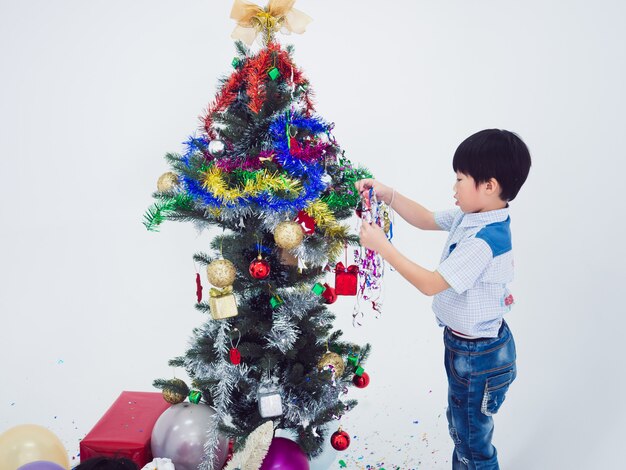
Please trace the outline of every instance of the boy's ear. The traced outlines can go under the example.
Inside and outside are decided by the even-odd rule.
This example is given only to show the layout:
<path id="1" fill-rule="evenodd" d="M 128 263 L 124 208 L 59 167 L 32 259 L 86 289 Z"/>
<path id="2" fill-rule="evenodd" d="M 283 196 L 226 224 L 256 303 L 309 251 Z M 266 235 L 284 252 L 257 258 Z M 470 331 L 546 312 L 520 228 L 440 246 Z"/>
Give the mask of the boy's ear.
<path id="1" fill-rule="evenodd" d="M 496 193 L 494 194 L 499 194 L 500 189 L 499 184 L 495 178 L 491 178 L 485 183 L 485 187 L 487 194 L 491 194 Z"/>

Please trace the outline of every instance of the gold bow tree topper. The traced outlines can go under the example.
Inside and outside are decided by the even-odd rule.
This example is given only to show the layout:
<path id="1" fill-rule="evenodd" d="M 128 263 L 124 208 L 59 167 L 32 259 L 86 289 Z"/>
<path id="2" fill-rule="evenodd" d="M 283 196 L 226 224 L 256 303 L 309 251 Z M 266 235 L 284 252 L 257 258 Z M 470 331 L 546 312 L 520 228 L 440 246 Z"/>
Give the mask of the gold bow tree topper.
<path id="1" fill-rule="evenodd" d="M 284 34 L 296 33 L 301 34 L 305 32 L 307 25 L 313 20 L 309 16 L 293 7 L 295 0 L 270 0 L 265 8 L 244 0 L 235 0 L 230 17 L 238 23 L 231 36 L 234 40 L 240 40 L 250 46 L 260 33 L 264 33 L 263 38 L 268 44 L 276 32 L 280 31 Z"/>

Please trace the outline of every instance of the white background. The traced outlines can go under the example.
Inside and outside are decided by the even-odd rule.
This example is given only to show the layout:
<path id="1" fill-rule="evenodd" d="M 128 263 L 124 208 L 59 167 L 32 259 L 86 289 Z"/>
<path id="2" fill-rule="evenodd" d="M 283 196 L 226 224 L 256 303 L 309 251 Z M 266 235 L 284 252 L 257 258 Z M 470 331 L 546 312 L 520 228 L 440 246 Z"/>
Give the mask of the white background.
<path id="1" fill-rule="evenodd" d="M 534 163 L 529 178 L 511 207 L 516 264 L 515 307 L 507 319 L 517 340 L 519 374 L 496 421 L 495 441 L 503 470 L 610 469 L 619 467 L 625 415 L 622 340 L 626 334 L 624 301 L 623 186 L 624 173 L 626 8 L 621 1 L 404 0 L 395 2 L 302 0 L 295 5 L 315 18 L 305 35 L 280 38 L 296 45 L 296 59 L 317 92 L 318 113 L 336 124 L 335 135 L 351 160 L 367 165 L 378 178 L 435 210 L 453 206 L 451 158 L 458 143 L 482 128 L 497 127 L 517 131 L 530 147 Z M 140 222 L 158 176 L 167 170 L 163 154 L 182 151 L 181 142 L 197 129 L 198 117 L 215 95 L 218 77 L 232 70 L 230 1 L 100 0 L 0 0 L 0 372 L 0 432 L 23 422 L 48 426 L 76 456 L 79 442 L 123 389 L 151 391 L 153 378 L 173 376 L 166 361 L 186 351 L 190 331 L 204 319 L 195 309 L 193 252 L 208 249 L 209 233 L 198 234 L 190 224 L 166 224 L 159 234 L 148 233 Z M 349 339 L 374 345 L 367 369 L 373 379 L 370 388 L 349 392 L 362 403 L 344 420 L 344 427 L 354 437 L 352 447 L 342 455 L 350 467 L 447 469 L 451 448 L 445 421 L 446 387 L 441 338 L 427 299 L 393 272 L 386 277 L 387 300 L 383 316 L 356 330 L 350 324 L 351 298 L 335 303 L 339 323 Z M 394 242 L 409 257 L 434 270 L 446 234 L 420 232 L 397 220 Z"/>

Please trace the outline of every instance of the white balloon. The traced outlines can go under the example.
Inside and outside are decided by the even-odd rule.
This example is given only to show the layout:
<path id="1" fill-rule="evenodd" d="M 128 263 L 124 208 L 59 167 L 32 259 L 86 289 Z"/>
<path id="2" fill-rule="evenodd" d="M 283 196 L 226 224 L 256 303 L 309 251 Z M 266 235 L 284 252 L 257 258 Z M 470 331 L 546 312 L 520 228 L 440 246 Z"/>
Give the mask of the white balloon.
<path id="1" fill-rule="evenodd" d="M 185 402 L 171 406 L 161 414 L 154 426 L 151 438 L 151 447 L 154 458 L 170 458 L 177 470 L 196 470 L 202 461 L 207 434 L 211 422 L 214 418 L 214 411 L 207 404 L 197 404 Z M 220 434 L 219 441 L 219 447 L 212 466 L 213 470 L 221 469 L 227 457 L 228 451 L 228 440 Z"/>

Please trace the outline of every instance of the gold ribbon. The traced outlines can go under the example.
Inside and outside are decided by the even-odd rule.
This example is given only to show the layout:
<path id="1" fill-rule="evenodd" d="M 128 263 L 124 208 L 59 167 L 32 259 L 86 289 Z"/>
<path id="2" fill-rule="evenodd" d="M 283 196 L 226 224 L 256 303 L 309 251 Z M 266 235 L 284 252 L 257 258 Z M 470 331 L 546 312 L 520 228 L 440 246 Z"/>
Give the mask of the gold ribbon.
<path id="1" fill-rule="evenodd" d="M 311 17 L 293 7 L 296 0 L 270 0 L 267 6 L 263 8 L 246 0 L 235 0 L 231 12 L 231 18 L 236 21 L 237 25 L 231 36 L 234 40 L 241 40 L 250 46 L 261 31 L 266 33 L 268 41 L 273 33 L 281 31 L 285 34 L 295 33 L 300 34 L 304 33 L 307 25 L 312 21 Z"/>
<path id="2" fill-rule="evenodd" d="M 212 287 L 210 290 L 210 297 L 217 298 L 226 296 L 233 293 L 233 286 L 227 286 L 226 288 L 220 289 Z"/>

